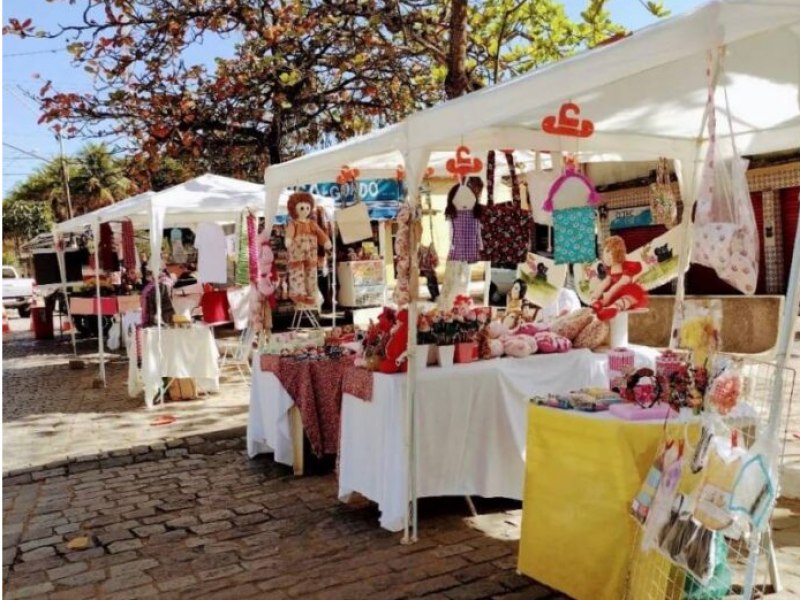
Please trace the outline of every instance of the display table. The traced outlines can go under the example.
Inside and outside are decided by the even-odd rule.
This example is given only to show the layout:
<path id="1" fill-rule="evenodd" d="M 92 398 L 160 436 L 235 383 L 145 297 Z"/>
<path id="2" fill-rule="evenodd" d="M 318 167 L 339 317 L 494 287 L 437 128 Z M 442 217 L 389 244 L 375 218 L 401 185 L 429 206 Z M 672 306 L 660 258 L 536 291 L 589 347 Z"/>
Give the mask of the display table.
<path id="1" fill-rule="evenodd" d="M 418 497 L 473 495 L 522 499 L 525 459 L 527 398 L 534 394 L 561 393 L 585 386 L 607 386 L 606 357 L 586 350 L 574 350 L 565 354 L 496 359 L 445 368 L 429 368 L 418 372 L 416 393 L 418 476 Z M 345 502 L 354 491 L 378 503 L 381 512 L 380 525 L 391 531 L 402 530 L 406 505 L 408 476 L 405 437 L 407 375 L 374 374 L 372 402 L 367 402 L 348 394 L 343 396 L 339 472 L 339 498 Z"/>
<path id="2" fill-rule="evenodd" d="M 519 571 L 578 600 L 618 600 L 623 597 L 627 572 L 638 526 L 628 514 L 628 509 L 653 461 L 664 432 L 662 422 L 632 422 L 617 420 L 608 413 L 587 413 L 531 405 L 528 410 L 527 456 L 521 539 L 519 546 Z"/>
<path id="3" fill-rule="evenodd" d="M 141 369 L 137 369 L 137 361 L 135 337 L 128 344 L 129 368 L 129 394 L 135 397 L 143 388 L 147 407 L 151 409 L 161 389 L 162 378 L 194 378 L 198 390 L 206 392 L 219 392 L 219 368 L 218 363 L 219 353 L 211 329 L 202 325 L 194 325 L 187 328 L 161 328 L 161 354 L 159 351 L 157 338 L 158 330 L 154 327 L 141 329 Z"/>

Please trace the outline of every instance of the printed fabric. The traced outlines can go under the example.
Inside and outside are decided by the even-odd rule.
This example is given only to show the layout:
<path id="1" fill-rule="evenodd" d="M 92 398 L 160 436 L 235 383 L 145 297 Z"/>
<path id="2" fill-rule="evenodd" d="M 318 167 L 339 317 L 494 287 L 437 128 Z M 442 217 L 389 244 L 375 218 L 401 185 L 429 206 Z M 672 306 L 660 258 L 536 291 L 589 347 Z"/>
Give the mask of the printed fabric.
<path id="1" fill-rule="evenodd" d="M 555 210 L 553 214 L 554 224 L 554 258 L 556 264 L 577 263 L 586 263 L 593 262 L 597 258 L 595 234 L 595 216 L 594 209 L 588 205 L 569 209 Z"/>
<path id="2" fill-rule="evenodd" d="M 481 226 L 479 220 L 474 216 L 472 208 L 468 210 L 458 210 L 451 221 L 451 244 L 448 256 L 448 260 L 470 263 L 478 262 L 480 259 L 480 252 Z"/>
<path id="3" fill-rule="evenodd" d="M 515 265 L 525 262 L 530 246 L 533 227 L 533 216 L 531 212 L 523 209 L 521 204 L 519 183 L 511 153 L 505 153 L 511 179 L 512 201 L 499 204 L 494 204 L 494 186 L 495 152 L 490 150 L 487 162 L 487 205 L 484 209 L 481 221 L 482 259 L 492 262 L 493 266 L 508 265 Z"/>

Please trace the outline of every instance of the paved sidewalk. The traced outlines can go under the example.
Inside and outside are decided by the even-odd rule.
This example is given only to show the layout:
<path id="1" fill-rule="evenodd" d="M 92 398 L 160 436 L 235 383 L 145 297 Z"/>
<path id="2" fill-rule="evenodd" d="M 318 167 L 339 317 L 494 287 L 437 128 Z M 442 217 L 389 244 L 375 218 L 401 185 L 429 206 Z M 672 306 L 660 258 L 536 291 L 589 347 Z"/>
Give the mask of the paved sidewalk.
<path id="1" fill-rule="evenodd" d="M 507 600 L 565 598 L 515 573 L 517 542 L 487 536 L 467 524 L 464 499 L 433 501 L 422 504 L 424 536 L 419 543 L 408 546 L 399 545 L 399 536 L 379 528 L 377 508 L 368 503 L 345 505 L 337 501 L 334 475 L 297 478 L 267 458 L 248 462 L 240 438 L 173 448 L 161 459 L 63 476 L 63 469 L 26 475 L 4 481 L 3 576 L 8 589 L 7 600 L 30 597 L 56 599 L 103 597 L 113 600 L 136 598 L 170 598 L 241 599 L 248 598 L 393 599 L 417 597 L 457 600 L 498 597 Z M 479 510 L 493 505 L 478 502 Z"/>
<path id="2" fill-rule="evenodd" d="M 166 403 L 148 411 L 141 396 L 129 399 L 127 392 L 127 360 L 112 359 L 107 365 L 107 388 L 93 389 L 92 384 L 98 373 L 97 340 L 79 341 L 79 355 L 87 364 L 84 370 L 70 370 L 69 361 L 73 357 L 68 338 L 63 341 L 34 341 L 27 329 L 29 319 L 11 318 L 12 334 L 3 344 L 2 404 L 3 408 L 3 472 L 48 463 L 66 458 L 119 450 L 163 440 L 246 426 L 250 383 L 243 383 L 239 377 L 221 378 L 221 392 L 195 401 Z M 154 426 L 149 424 L 164 413 L 178 417 L 173 424 Z"/>

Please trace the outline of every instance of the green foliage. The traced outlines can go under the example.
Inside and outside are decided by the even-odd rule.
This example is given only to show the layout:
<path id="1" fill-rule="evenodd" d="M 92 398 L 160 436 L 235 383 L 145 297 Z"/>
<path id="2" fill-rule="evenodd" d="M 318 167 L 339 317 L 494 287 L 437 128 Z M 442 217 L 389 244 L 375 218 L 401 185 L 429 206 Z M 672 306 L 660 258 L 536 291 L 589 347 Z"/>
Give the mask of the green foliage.
<path id="1" fill-rule="evenodd" d="M 63 125 L 66 135 L 121 137 L 130 141 L 133 154 L 128 173 L 141 185 L 157 187 L 181 170 L 194 174 L 208 171 L 259 180 L 266 165 L 403 118 L 411 112 L 456 95 L 491 85 L 606 41 L 623 33 L 606 10 L 607 0 L 588 0 L 579 19 L 572 20 L 558 0 L 448 0 L 365 0 L 349 1 L 295 0 L 287 3 L 270 0 L 142 0 L 132 1 L 59 0 L 75 4 L 72 22 L 51 30 L 40 30 L 28 19 L 9 19 L 3 32 L 21 37 L 65 38 L 74 64 L 95 75 L 95 91 L 87 94 L 55 89 L 48 81 L 38 90 L 43 121 Z M 191 63 L 187 50 L 213 37 L 238 39 L 232 58 L 217 58 L 213 67 Z M 661 17 L 667 13 L 661 2 L 639 0 L 642 9 Z M 86 181 L 86 188 L 107 188 L 106 200 L 115 194 L 108 184 Z M 455 5 L 461 15 L 466 2 L 466 22 L 450 18 Z"/>
<path id="2" fill-rule="evenodd" d="M 77 155 L 66 159 L 71 200 L 75 215 L 83 214 L 125 198 L 135 191 L 134 183 L 126 176 L 127 164 L 124 160 L 114 157 L 104 144 L 88 144 Z M 51 214 L 60 221 L 68 218 L 68 206 L 61 171 L 61 160 L 55 160 L 37 170 L 13 188 L 8 197 L 11 202 L 26 202 L 46 206 Z"/>
<path id="3" fill-rule="evenodd" d="M 47 204 L 40 202 L 21 200 L 4 200 L 2 207 L 2 228 L 4 238 L 12 238 L 17 242 L 24 242 L 34 237 L 38 234 L 49 231 L 52 224 L 52 215 Z"/>

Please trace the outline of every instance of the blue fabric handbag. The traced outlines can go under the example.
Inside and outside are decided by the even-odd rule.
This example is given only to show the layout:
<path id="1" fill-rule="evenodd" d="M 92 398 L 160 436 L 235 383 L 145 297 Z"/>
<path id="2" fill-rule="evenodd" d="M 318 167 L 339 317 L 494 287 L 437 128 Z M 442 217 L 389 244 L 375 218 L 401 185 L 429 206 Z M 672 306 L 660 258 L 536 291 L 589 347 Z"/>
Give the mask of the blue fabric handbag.
<path id="1" fill-rule="evenodd" d="M 577 263 L 589 263 L 595 261 L 597 257 L 597 249 L 595 235 L 595 210 L 590 205 L 553 211 L 554 241 L 554 259 L 556 264 Z"/>

